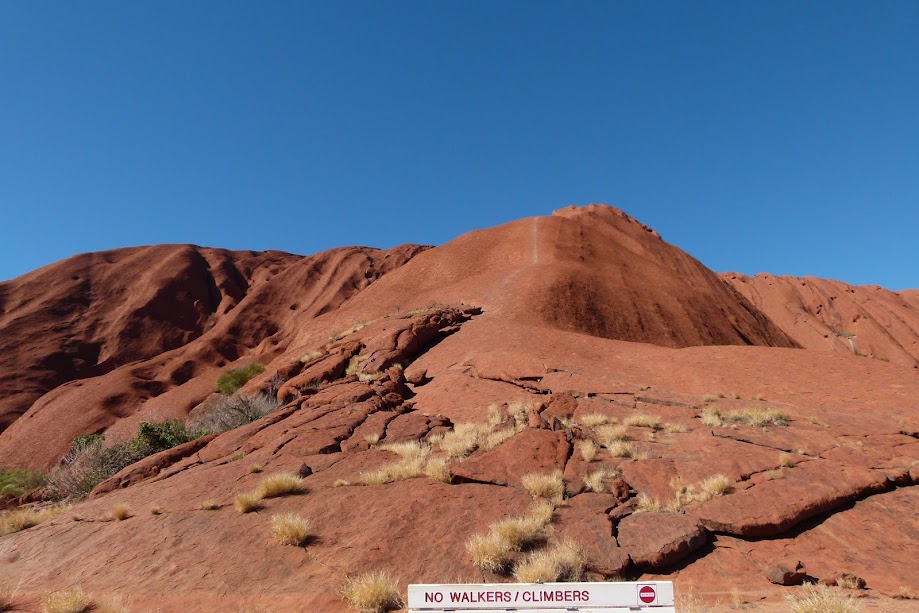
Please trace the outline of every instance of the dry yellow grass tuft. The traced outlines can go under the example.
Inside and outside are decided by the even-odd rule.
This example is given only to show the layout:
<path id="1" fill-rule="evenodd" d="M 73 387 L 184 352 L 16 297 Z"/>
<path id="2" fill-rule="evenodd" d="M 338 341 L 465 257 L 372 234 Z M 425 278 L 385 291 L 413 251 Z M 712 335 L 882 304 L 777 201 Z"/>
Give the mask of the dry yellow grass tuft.
<path id="1" fill-rule="evenodd" d="M 526 418 L 528 406 L 517 403 L 511 403 L 503 413 L 496 405 L 490 405 L 488 419 L 482 423 L 457 423 L 452 430 L 430 441 L 437 444 L 439 449 L 451 457 L 465 457 L 477 449 L 490 450 L 498 446 L 526 427 Z M 499 429 L 498 428 L 507 421 L 508 416 L 514 423 Z"/>
<path id="2" fill-rule="evenodd" d="M 348 578 L 346 583 L 341 592 L 342 596 L 353 608 L 361 613 L 382 613 L 387 610 L 396 609 L 402 606 L 402 600 L 395 580 L 383 571 L 377 571 Z"/>
<path id="3" fill-rule="evenodd" d="M 308 363 L 316 359 L 325 355 L 325 352 L 320 350 L 312 350 L 300 358 L 301 363 Z"/>
<path id="4" fill-rule="evenodd" d="M 614 423 L 616 419 L 609 416 L 597 413 L 588 414 L 582 415 L 578 418 L 578 422 L 585 428 L 595 428 L 604 425 Z"/>
<path id="5" fill-rule="evenodd" d="M 424 467 L 424 474 L 431 479 L 445 483 L 450 483 L 453 477 L 448 466 L 448 460 L 445 458 L 434 458 L 428 460 Z"/>
<path id="6" fill-rule="evenodd" d="M 626 426 L 639 427 L 647 427 L 656 430 L 661 429 L 661 421 L 659 417 L 646 414 L 635 414 L 637 415 L 632 415 L 624 419 L 623 422 Z"/>
<path id="7" fill-rule="evenodd" d="M 272 532 L 279 542 L 286 545 L 301 546 L 306 544 L 310 536 L 310 524 L 308 520 L 293 513 L 285 513 L 283 514 L 276 514 L 271 517 L 271 526 Z"/>
<path id="8" fill-rule="evenodd" d="M 260 483 L 256 490 L 256 494 L 261 498 L 269 498 L 304 493 L 303 479 L 291 473 L 279 473 L 267 477 Z"/>
<path id="9" fill-rule="evenodd" d="M 768 425 L 785 426 L 789 425 L 790 416 L 786 413 L 777 409 L 767 408 L 760 409 L 755 407 L 739 411 L 732 412 L 727 416 L 726 421 L 741 423 L 745 423 L 759 427 L 763 427 Z"/>
<path id="10" fill-rule="evenodd" d="M 779 463 L 781 467 L 790 468 L 795 467 L 795 460 L 793 455 L 783 452 L 779 454 Z"/>
<path id="11" fill-rule="evenodd" d="M 506 411 L 513 421 L 518 431 L 523 429 L 527 423 L 527 416 L 530 406 L 519 402 L 513 402 L 508 404 Z"/>
<path id="12" fill-rule="evenodd" d="M 478 442 L 478 428 L 476 424 L 470 423 L 460 423 L 455 425 L 454 429 L 445 433 L 439 442 L 439 448 L 450 457 L 464 457 L 476 449 Z"/>
<path id="13" fill-rule="evenodd" d="M 585 557 L 579 546 L 573 541 L 565 539 L 547 549 L 534 552 L 530 554 L 514 567 L 514 577 L 518 582 L 525 583 L 567 581 L 579 581 L 583 579 L 585 568 Z"/>
<path id="14" fill-rule="evenodd" d="M 617 477 L 618 473 L 614 469 L 602 468 L 592 472 L 583 479 L 584 484 L 588 491 L 599 493 L 601 493 L 605 491 L 604 479 Z"/>
<path id="15" fill-rule="evenodd" d="M 652 498 L 647 494 L 643 492 L 638 495 L 637 501 L 636 512 L 676 512 L 693 503 L 702 503 L 730 492 L 731 488 L 730 479 L 724 475 L 713 475 L 696 484 L 687 485 L 679 477 L 675 477 L 671 482 L 674 493 L 673 499 L 669 501 L 662 501 Z"/>
<path id="16" fill-rule="evenodd" d="M 530 473 L 521 477 L 521 482 L 524 488 L 533 496 L 537 498 L 542 498 L 560 504 L 564 496 L 564 485 L 563 476 L 561 471 L 557 471 L 547 474 Z"/>
<path id="17" fill-rule="evenodd" d="M 42 609 L 43 613 L 83 613 L 89 610 L 91 605 L 90 597 L 81 588 L 73 588 L 66 590 L 53 592 L 47 596 L 43 602 Z"/>
<path id="18" fill-rule="evenodd" d="M 663 423 L 663 431 L 667 433 L 685 433 L 689 431 L 688 427 L 684 425 L 675 423 Z"/>
<path id="19" fill-rule="evenodd" d="M 478 447 L 486 451 L 493 449 L 497 447 L 516 434 L 519 431 L 513 427 L 510 427 L 499 430 L 495 430 L 486 434 L 480 434 Z"/>
<path id="20" fill-rule="evenodd" d="M 795 593 L 787 596 L 787 601 L 790 608 L 790 613 L 858 613 L 861 609 L 858 603 L 839 589 L 815 584 L 805 584 Z"/>
<path id="21" fill-rule="evenodd" d="M 244 514 L 260 510 L 264 506 L 261 497 L 255 493 L 251 493 L 247 494 L 238 494 L 234 500 L 234 506 L 239 513 Z"/>
<path id="22" fill-rule="evenodd" d="M 596 428 L 595 432 L 599 440 L 600 444 L 607 448 L 618 442 L 628 440 L 627 427 L 622 425 L 604 425 Z"/>
<path id="23" fill-rule="evenodd" d="M 716 407 L 707 407 L 701 411 L 700 418 L 703 424 L 709 427 L 720 427 L 729 424 L 747 424 L 758 427 L 764 427 L 768 425 L 787 426 L 791 417 L 786 413 L 777 409 L 752 407 L 739 411 L 733 411 L 725 415 Z"/>
<path id="24" fill-rule="evenodd" d="M 509 518 L 493 523 L 486 534 L 473 535 L 466 543 L 466 548 L 472 559 L 473 563 L 481 569 L 492 572 L 499 572 L 507 567 L 509 560 L 509 554 L 545 537 L 547 527 L 554 513 L 554 505 L 546 500 L 534 504 L 527 515 Z"/>
<path id="25" fill-rule="evenodd" d="M 69 505 L 58 505 L 54 506 L 41 508 L 21 508 L 0 513 L 0 536 L 3 536 L 33 527 L 43 522 L 53 518 L 62 513 L 69 508 Z"/>
<path id="26" fill-rule="evenodd" d="M 367 358 L 367 356 L 361 355 L 355 355 L 350 359 L 349 363 L 346 368 L 345 373 L 346 376 L 352 376 L 358 374 L 361 365 Z"/>
<path id="27" fill-rule="evenodd" d="M 677 512 L 680 507 L 677 500 L 673 500 L 669 502 L 662 502 L 655 498 L 644 492 L 640 492 L 636 499 L 635 513 L 646 512 Z"/>
<path id="28" fill-rule="evenodd" d="M 636 452 L 634 448 L 631 444 L 621 441 L 612 441 L 609 445 L 605 445 L 607 449 L 612 457 L 630 458 L 636 456 Z"/>
<path id="29" fill-rule="evenodd" d="M 381 434 L 377 433 L 373 433 L 364 437 L 364 441 L 368 443 L 371 447 L 375 446 L 379 443 Z"/>
<path id="30" fill-rule="evenodd" d="M 133 516 L 129 506 L 125 503 L 118 503 L 113 506 L 111 511 L 111 515 L 112 519 L 119 521 L 123 521 Z"/>
<path id="31" fill-rule="evenodd" d="M 724 425 L 724 420 L 720 410 L 716 407 L 706 407 L 701 411 L 700 418 L 702 424 L 708 427 L 720 427 Z"/>
<path id="32" fill-rule="evenodd" d="M 150 513 L 153 515 L 160 515 L 164 512 L 161 506 L 155 506 L 150 509 Z"/>
<path id="33" fill-rule="evenodd" d="M 346 480 L 338 478 L 333 484 L 333 487 L 338 487 L 349 486 L 350 482 Z"/>
<path id="34" fill-rule="evenodd" d="M 599 450 L 599 446 L 592 440 L 588 439 L 583 441 L 579 444 L 579 449 L 581 457 L 584 461 L 589 463 L 595 460 Z"/>
<path id="35" fill-rule="evenodd" d="M 392 443 L 386 443 L 378 445 L 378 449 L 391 452 L 396 454 L 402 458 L 407 460 L 424 459 L 431 453 L 431 446 L 416 440 L 407 441 Z"/>
<path id="36" fill-rule="evenodd" d="M 256 464 L 252 464 L 247 468 L 248 473 L 252 474 L 256 474 L 261 473 L 263 469 L 261 465 Z"/>
<path id="37" fill-rule="evenodd" d="M 222 507 L 217 501 L 210 499 L 200 502 L 199 509 L 202 510 L 218 510 Z"/>
<path id="38" fill-rule="evenodd" d="M 469 538 L 466 544 L 466 549 L 475 565 L 484 571 L 491 572 L 500 572 L 507 566 L 507 556 L 510 550 L 500 539 L 489 533 L 490 534 L 476 534 Z"/>

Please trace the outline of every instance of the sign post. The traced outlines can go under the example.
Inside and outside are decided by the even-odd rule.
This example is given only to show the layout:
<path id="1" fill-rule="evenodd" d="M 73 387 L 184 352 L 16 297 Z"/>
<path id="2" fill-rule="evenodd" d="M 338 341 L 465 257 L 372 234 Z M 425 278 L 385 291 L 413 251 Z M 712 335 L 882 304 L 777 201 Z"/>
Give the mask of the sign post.
<path id="1" fill-rule="evenodd" d="M 652 581 L 648 582 L 591 582 L 569 583 L 505 584 L 454 584 L 408 585 L 408 613 L 437 613 L 450 612 L 503 613 L 510 611 L 549 613 L 617 613 L 622 612 L 675 613 L 673 583 L 668 581 Z"/>

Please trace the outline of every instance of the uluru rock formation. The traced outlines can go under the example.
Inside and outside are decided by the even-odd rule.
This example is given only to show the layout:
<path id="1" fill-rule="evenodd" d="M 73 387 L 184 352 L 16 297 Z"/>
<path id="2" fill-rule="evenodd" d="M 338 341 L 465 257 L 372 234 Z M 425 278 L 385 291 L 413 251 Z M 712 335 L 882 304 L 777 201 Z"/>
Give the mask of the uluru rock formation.
<path id="1" fill-rule="evenodd" d="M 909 610 L 908 594 L 919 594 L 919 516 L 919 374 L 916 367 L 919 295 L 818 280 L 717 274 L 612 206 L 591 205 L 472 232 L 439 247 L 343 248 L 306 257 L 177 246 L 138 248 L 78 256 L 0 285 L 0 421 L 0 466 L 55 471 L 76 437 L 99 433 L 108 447 L 132 439 L 142 422 L 199 418 L 224 402 L 260 396 L 281 405 L 251 423 L 205 436 L 141 459 L 95 486 L 89 496 L 50 520 L 0 537 L 0 575 L 16 581 L 22 606 L 35 608 L 46 591 L 80 585 L 100 601 L 121 594 L 132 610 L 349 611 L 339 592 L 349 576 L 387 570 L 403 592 L 406 583 L 512 580 L 513 569 L 534 552 L 573 542 L 582 553 L 588 579 L 661 578 L 676 581 L 677 593 L 715 603 L 738 598 L 782 610 L 783 595 L 797 590 L 770 582 L 776 568 L 802 568 L 816 580 L 851 574 L 866 581 L 859 593 L 878 610 Z M 501 520 L 540 517 L 531 537 L 487 565 L 467 546 L 476 534 L 484 543 Z M 237 499 L 279 472 L 303 477 L 298 489 L 282 497 L 264 496 L 253 512 L 239 512 Z M 272 515 L 290 512 L 309 519 L 311 536 L 301 547 L 282 544 L 272 534 Z M 266 367 L 229 399 L 215 393 L 215 382 L 225 370 L 254 362 Z M 5 505 L 42 506 L 42 489 Z"/>

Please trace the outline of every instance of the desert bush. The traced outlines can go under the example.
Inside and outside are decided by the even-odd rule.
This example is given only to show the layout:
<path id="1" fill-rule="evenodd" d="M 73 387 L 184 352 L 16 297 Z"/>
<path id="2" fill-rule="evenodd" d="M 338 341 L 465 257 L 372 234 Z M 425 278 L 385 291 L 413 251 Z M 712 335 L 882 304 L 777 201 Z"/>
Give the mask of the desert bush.
<path id="1" fill-rule="evenodd" d="M 523 486 L 532 496 L 549 500 L 558 503 L 562 501 L 564 494 L 564 483 L 561 471 L 556 471 L 552 473 L 546 474 L 529 473 L 521 477 L 521 482 Z"/>
<path id="2" fill-rule="evenodd" d="M 291 473 L 279 473 L 267 477 L 259 484 L 256 490 L 256 494 L 261 498 L 270 498 L 303 493 L 304 489 L 303 483 L 303 479 Z"/>
<path id="3" fill-rule="evenodd" d="M 234 504 L 235 507 L 238 512 L 243 514 L 253 512 L 261 509 L 263 506 L 262 498 L 258 494 L 252 493 L 246 494 L 239 494 L 235 497 Z"/>
<path id="4" fill-rule="evenodd" d="M 646 414 L 634 414 L 636 415 L 631 415 L 623 420 L 623 422 L 626 426 L 641 427 L 647 427 L 656 430 L 661 429 L 661 421 L 659 417 Z"/>
<path id="5" fill-rule="evenodd" d="M 4 512 L 0 512 L 0 536 L 3 536 L 30 528 L 55 517 L 67 509 L 69 505 L 56 505 L 38 508 L 34 507 L 22 507 Z"/>
<path id="6" fill-rule="evenodd" d="M 43 603 L 42 609 L 43 613 L 83 613 L 89 610 L 91 605 L 90 599 L 86 592 L 79 588 L 74 588 L 62 591 L 53 592 L 46 597 Z"/>
<path id="7" fill-rule="evenodd" d="M 346 583 L 341 592 L 342 596 L 349 604 L 353 608 L 361 613 L 382 613 L 389 610 L 398 608 L 402 606 L 402 600 L 395 580 L 386 573 L 381 571 L 362 574 L 348 578 Z"/>
<path id="8" fill-rule="evenodd" d="M 6 495 L 15 497 L 19 497 L 26 493 L 44 485 L 46 480 L 45 475 L 39 472 L 18 468 L 6 469 L 0 468 L 0 496 Z"/>
<path id="9" fill-rule="evenodd" d="M 839 589 L 815 584 L 807 584 L 798 589 L 796 593 L 791 594 L 786 597 L 791 613 L 858 613 L 861 609 L 858 603 Z"/>
<path id="10" fill-rule="evenodd" d="M 199 433 L 187 429 L 182 421 L 174 419 L 157 422 L 142 422 L 136 435 L 129 443 L 138 456 L 144 457 L 172 448 L 199 438 Z"/>
<path id="11" fill-rule="evenodd" d="M 583 579 L 585 568 L 585 557 L 579 546 L 569 539 L 565 539 L 544 550 L 534 551 L 515 566 L 513 574 L 515 579 L 519 582 L 525 583 L 567 581 L 579 581 Z"/>
<path id="12" fill-rule="evenodd" d="M 81 500 L 97 485 L 126 467 L 146 457 L 195 439 L 200 433 L 186 429 L 181 421 L 173 419 L 159 422 L 142 422 L 136 435 L 128 441 L 105 447 L 101 436 L 93 435 L 76 438 L 70 452 L 62 459 L 61 464 L 50 472 L 47 479 L 48 498 L 58 500 Z"/>
<path id="13" fill-rule="evenodd" d="M 272 515 L 271 522 L 272 532 L 277 539 L 283 544 L 297 546 L 301 546 L 306 544 L 310 535 L 310 524 L 308 520 L 293 513 L 285 513 Z"/>
<path id="14" fill-rule="evenodd" d="M 231 396 L 256 375 L 260 373 L 264 372 L 265 368 L 261 364 L 253 363 L 234 369 L 229 369 L 223 372 L 218 378 L 216 384 L 216 390 L 221 393 L 227 396 Z"/>
<path id="15" fill-rule="evenodd" d="M 281 406 L 280 402 L 267 394 L 262 393 L 253 396 L 243 395 L 222 398 L 211 409 L 197 417 L 190 423 L 190 429 L 199 433 L 221 433 L 247 424 L 255 421 Z"/>

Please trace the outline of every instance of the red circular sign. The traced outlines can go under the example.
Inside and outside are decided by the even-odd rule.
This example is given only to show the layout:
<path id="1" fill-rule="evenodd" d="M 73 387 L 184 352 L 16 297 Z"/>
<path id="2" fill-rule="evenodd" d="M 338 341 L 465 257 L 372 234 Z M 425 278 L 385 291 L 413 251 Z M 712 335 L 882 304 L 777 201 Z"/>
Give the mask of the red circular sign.
<path id="1" fill-rule="evenodd" d="M 640 600 L 644 603 L 652 603 L 656 597 L 656 593 L 654 589 L 650 586 L 642 586 L 639 591 L 639 596 Z"/>

